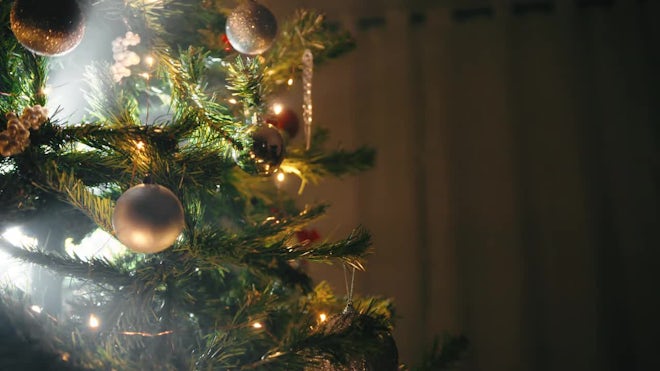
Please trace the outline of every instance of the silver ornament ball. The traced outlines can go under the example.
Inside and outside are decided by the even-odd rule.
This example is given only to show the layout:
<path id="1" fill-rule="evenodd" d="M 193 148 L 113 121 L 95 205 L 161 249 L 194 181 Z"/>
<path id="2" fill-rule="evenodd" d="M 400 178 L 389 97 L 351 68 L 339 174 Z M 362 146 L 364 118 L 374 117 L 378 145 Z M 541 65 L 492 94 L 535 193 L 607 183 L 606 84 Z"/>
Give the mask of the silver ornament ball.
<path id="1" fill-rule="evenodd" d="M 140 184 L 129 189 L 117 200 L 112 219 L 113 227 L 116 237 L 126 246 L 133 251 L 141 253 L 155 253 L 165 250 L 175 242 L 185 226 L 183 207 L 177 197 L 168 188 L 155 184 Z"/>
<path id="2" fill-rule="evenodd" d="M 239 52 L 248 55 L 257 55 L 266 51 L 272 45 L 277 33 L 277 22 L 275 17 L 269 9 L 252 0 L 247 0 L 234 9 L 227 19 L 226 26 L 226 35 L 232 47 Z"/>

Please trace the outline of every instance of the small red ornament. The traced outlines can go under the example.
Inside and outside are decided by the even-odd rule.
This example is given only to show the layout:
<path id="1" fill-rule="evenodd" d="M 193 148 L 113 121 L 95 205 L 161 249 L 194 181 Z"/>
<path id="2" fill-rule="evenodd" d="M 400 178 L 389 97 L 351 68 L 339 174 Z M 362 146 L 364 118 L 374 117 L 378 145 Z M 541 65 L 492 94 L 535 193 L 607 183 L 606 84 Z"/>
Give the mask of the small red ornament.
<path id="1" fill-rule="evenodd" d="M 226 34 L 224 32 L 221 36 L 221 41 L 223 46 L 223 50 L 227 52 L 231 52 L 234 50 Z"/>
<path id="2" fill-rule="evenodd" d="M 310 244 L 308 243 L 313 243 L 317 241 L 321 238 L 319 233 L 316 229 L 306 230 L 308 229 L 304 229 L 296 232 L 296 237 L 299 242 L 299 243 Z"/>
<path id="3" fill-rule="evenodd" d="M 297 115 L 293 110 L 286 108 L 282 108 L 279 112 L 273 116 L 268 117 L 265 121 L 275 126 L 279 129 L 284 131 L 288 134 L 290 138 L 294 138 L 297 134 L 299 130 L 300 124 L 299 119 Z"/>

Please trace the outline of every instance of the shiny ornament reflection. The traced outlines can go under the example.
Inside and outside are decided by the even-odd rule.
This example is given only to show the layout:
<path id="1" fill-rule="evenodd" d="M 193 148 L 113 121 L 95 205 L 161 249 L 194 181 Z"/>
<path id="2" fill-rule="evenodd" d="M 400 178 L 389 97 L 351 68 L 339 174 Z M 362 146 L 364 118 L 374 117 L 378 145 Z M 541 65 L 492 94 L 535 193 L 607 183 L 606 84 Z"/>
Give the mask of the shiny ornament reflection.
<path id="1" fill-rule="evenodd" d="M 168 188 L 155 184 L 140 184 L 129 189 L 117 200 L 112 221 L 116 236 L 122 243 L 135 252 L 144 253 L 155 253 L 165 250 L 174 243 L 182 231 L 185 225 L 183 208 L 177 197 Z"/>
<path id="2" fill-rule="evenodd" d="M 259 4 L 252 0 L 247 0 L 234 9 L 228 17 L 226 25 L 226 35 L 229 42 L 234 49 L 241 53 L 249 55 L 257 55 L 266 51 L 272 45 L 277 33 L 277 22 L 275 17 L 271 11 L 264 6 Z"/>
<path id="3" fill-rule="evenodd" d="M 11 29 L 19 42 L 27 49 L 37 54 L 45 56 L 59 56 L 67 53 L 74 49 L 82 40 L 85 29 L 84 18 L 81 10 L 76 0 L 52 0 L 48 1 L 38 0 L 16 0 L 11 9 L 10 17 Z"/>
<path id="4" fill-rule="evenodd" d="M 234 159 L 239 167 L 248 173 L 255 175 L 261 175 L 266 176 L 271 175 L 278 171 L 280 164 L 284 161 L 285 149 L 284 140 L 279 130 L 272 125 L 268 124 L 260 124 L 249 128 L 248 135 L 250 138 L 250 145 L 245 149 L 234 152 Z"/>

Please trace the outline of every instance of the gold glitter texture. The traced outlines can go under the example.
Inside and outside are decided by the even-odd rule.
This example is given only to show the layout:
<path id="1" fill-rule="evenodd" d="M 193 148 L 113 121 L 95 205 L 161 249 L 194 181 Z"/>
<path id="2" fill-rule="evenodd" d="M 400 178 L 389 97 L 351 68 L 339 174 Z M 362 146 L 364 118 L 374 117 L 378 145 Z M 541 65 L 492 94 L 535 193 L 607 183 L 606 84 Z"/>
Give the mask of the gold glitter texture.
<path id="1" fill-rule="evenodd" d="M 27 49 L 37 54 L 47 56 L 60 56 L 74 49 L 81 41 L 84 34 L 85 26 L 80 8 L 74 0 L 58 0 L 46 2 L 26 0 L 16 0 L 11 10 L 10 16 L 11 28 L 18 41 Z"/>

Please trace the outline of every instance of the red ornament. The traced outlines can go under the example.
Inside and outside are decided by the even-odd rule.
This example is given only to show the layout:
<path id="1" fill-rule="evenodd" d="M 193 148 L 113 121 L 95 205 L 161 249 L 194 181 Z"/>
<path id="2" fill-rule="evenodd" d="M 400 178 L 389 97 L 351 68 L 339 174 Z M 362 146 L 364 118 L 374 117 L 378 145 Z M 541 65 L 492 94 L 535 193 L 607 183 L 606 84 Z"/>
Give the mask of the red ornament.
<path id="1" fill-rule="evenodd" d="M 267 118 L 265 121 L 275 126 L 279 129 L 284 131 L 288 134 L 290 138 L 294 138 L 297 134 L 299 130 L 300 124 L 299 119 L 297 115 L 293 110 L 286 108 L 282 108 L 280 112 L 274 115 Z"/>
<path id="2" fill-rule="evenodd" d="M 320 239 L 320 235 L 316 229 L 314 229 L 308 230 L 304 229 L 296 232 L 296 237 L 300 244 L 301 243 L 307 244 L 316 242 Z"/>
<path id="3" fill-rule="evenodd" d="M 223 50 L 227 52 L 231 52 L 234 50 L 226 34 L 224 32 L 221 36 L 221 41 L 223 45 Z"/>

